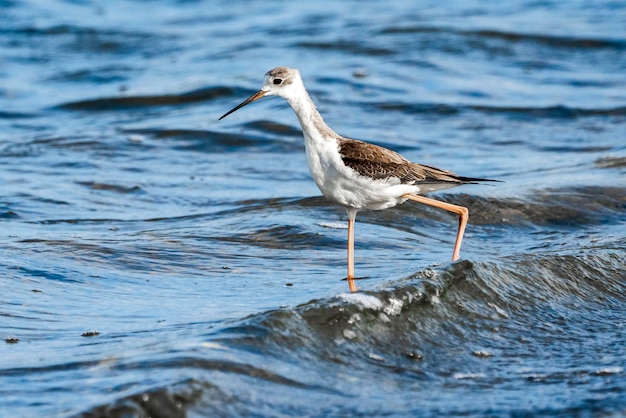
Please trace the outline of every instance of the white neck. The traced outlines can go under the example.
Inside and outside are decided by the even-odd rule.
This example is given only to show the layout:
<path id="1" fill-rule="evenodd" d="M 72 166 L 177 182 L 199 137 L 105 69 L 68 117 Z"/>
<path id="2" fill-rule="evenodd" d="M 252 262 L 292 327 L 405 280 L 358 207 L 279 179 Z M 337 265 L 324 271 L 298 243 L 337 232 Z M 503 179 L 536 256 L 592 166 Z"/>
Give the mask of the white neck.
<path id="1" fill-rule="evenodd" d="M 339 136 L 331 129 L 327 126 L 310 97 L 301 81 L 297 84 L 297 94 L 285 98 L 293 109 L 297 116 L 304 134 L 305 138 L 310 139 L 316 138 L 324 139 L 329 137 L 334 138 Z"/>

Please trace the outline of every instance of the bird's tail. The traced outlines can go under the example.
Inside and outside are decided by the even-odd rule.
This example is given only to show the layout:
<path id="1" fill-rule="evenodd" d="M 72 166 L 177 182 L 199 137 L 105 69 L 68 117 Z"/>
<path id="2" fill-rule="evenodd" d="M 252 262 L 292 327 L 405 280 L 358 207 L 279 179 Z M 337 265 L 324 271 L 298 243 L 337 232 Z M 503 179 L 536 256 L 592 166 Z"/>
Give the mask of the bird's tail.
<path id="1" fill-rule="evenodd" d="M 503 181 L 491 179 L 477 178 L 472 177 L 456 176 L 456 179 L 465 184 L 475 184 L 487 182 L 501 182 Z"/>

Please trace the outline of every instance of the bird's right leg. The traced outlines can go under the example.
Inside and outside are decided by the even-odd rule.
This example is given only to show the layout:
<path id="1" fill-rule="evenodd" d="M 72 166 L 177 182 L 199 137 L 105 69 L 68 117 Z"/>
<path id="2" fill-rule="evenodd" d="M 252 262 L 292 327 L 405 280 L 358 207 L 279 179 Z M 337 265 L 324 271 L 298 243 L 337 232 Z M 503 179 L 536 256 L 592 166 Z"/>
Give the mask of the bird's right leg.
<path id="1" fill-rule="evenodd" d="M 459 215 L 459 225 L 453 253 L 452 261 L 457 261 L 460 257 L 460 250 L 462 241 L 469 216 L 469 211 L 466 207 L 454 205 L 425 197 L 420 195 L 412 194 L 406 194 L 401 197 L 421 203 L 446 210 L 455 213 Z"/>
<path id="2" fill-rule="evenodd" d="M 356 211 L 352 210 L 348 210 L 348 272 L 347 279 L 349 286 L 350 292 L 356 292 L 357 288 L 355 284 L 354 267 L 354 231 L 355 223 Z"/>

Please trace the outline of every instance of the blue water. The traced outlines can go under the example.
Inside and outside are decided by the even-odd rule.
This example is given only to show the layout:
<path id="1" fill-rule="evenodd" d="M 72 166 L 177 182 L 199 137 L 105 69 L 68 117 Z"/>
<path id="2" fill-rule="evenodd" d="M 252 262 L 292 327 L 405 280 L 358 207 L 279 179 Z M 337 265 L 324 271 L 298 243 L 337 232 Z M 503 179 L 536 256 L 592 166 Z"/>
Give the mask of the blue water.
<path id="1" fill-rule="evenodd" d="M 211 416 L 626 416 L 626 275 L 626 2 L 608 1 L 474 3 L 462 2 L 310 2 L 110 1 L 99 5 L 78 1 L 0 1 L 0 338 L 0 416 L 162 417 Z M 340 134 L 390 147 L 413 161 L 455 171 L 460 175 L 499 179 L 503 183 L 463 186 L 430 196 L 470 208 L 470 219 L 459 262 L 450 263 L 457 219 L 448 213 L 410 203 L 386 211 L 358 213 L 356 228 L 356 269 L 359 293 L 349 294 L 346 281 L 346 213 L 323 198 L 309 175 L 298 121 L 284 100 L 266 98 L 218 122 L 220 116 L 260 88 L 265 71 L 280 65 L 298 68 L 325 121 Z"/>

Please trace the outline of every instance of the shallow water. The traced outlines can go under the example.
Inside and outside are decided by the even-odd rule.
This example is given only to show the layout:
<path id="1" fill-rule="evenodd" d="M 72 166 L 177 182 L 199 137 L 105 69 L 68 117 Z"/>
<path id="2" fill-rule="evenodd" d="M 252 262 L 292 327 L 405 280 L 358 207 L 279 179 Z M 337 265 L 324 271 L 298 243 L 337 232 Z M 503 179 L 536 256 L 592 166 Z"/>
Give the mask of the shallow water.
<path id="1" fill-rule="evenodd" d="M 626 5 L 619 2 L 506 2 L 500 5 L 469 5 L 464 2 L 384 2 L 246 3 L 191 1 L 136 2 L 115 0 L 100 6 L 64 1 L 0 2 L 0 284 L 0 405 L 7 416 L 617 416 L 626 414 L 625 332 L 626 154 Z M 339 133 L 393 148 L 412 160 L 472 176 L 500 179 L 503 183 L 449 189 L 432 197 L 469 207 L 471 215 L 459 262 L 450 264 L 456 221 L 452 215 L 409 203 L 386 211 L 359 213 L 356 227 L 356 267 L 360 292 L 349 295 L 345 278 L 346 214 L 322 198 L 308 172 L 300 130 L 292 110 L 280 99 L 257 102 L 219 122 L 217 118 L 259 88 L 265 71 L 280 64 L 298 68 L 325 121 Z"/>

